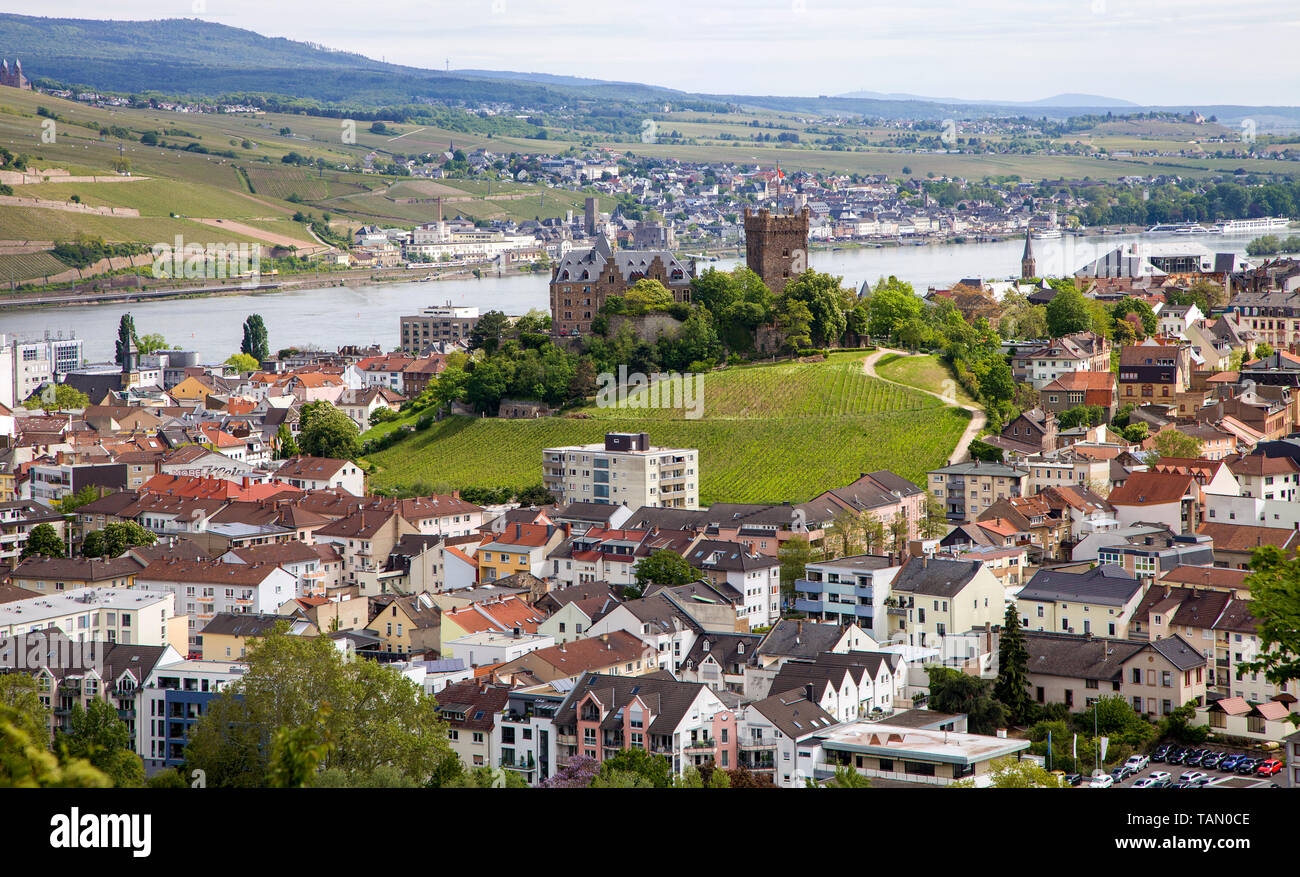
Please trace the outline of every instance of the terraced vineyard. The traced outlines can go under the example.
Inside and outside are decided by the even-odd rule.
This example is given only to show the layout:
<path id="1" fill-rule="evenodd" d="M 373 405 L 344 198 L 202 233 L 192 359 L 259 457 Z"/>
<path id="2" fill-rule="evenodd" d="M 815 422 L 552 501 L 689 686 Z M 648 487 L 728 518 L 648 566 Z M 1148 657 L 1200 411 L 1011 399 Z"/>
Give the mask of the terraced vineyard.
<path id="1" fill-rule="evenodd" d="M 63 263 L 50 254 L 42 252 L 26 254 L 0 254 L 0 283 L 7 283 L 11 281 L 20 281 L 56 275 L 68 270 L 68 266 Z"/>
<path id="2" fill-rule="evenodd" d="M 462 417 L 449 418 L 371 457 L 376 468 L 371 481 L 377 487 L 424 485 L 441 490 L 469 486 L 527 486 L 541 481 L 541 450 L 548 446 L 600 442 L 606 431 L 646 431 L 655 445 L 696 447 L 701 451 L 701 503 L 804 501 L 826 489 L 851 482 L 863 472 L 886 467 L 920 484 L 926 470 L 944 462 L 969 421 L 966 412 L 942 406 L 936 399 L 864 375 L 860 355 L 841 354 L 824 363 L 795 363 L 727 369 L 705 377 L 702 418 L 686 419 L 684 410 L 584 407 L 575 416 L 516 421 Z"/>

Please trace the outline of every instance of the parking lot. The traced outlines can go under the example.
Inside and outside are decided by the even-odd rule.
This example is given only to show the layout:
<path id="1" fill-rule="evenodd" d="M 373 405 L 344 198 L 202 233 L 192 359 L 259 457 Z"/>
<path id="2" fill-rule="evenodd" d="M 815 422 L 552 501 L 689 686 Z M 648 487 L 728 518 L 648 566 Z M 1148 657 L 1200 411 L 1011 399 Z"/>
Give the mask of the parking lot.
<path id="1" fill-rule="evenodd" d="M 1159 771 L 1170 774 L 1173 783 L 1177 784 L 1184 775 L 1190 772 L 1198 772 L 1209 777 L 1208 782 L 1212 783 L 1216 780 L 1230 778 L 1234 781 L 1226 784 L 1230 787 L 1269 787 L 1277 781 L 1277 775 L 1262 777 L 1253 772 L 1246 774 L 1223 770 L 1217 767 L 1207 767 L 1198 765 L 1170 764 L 1153 760 L 1146 768 L 1116 783 L 1115 787 L 1131 788 L 1140 780 L 1146 778 Z M 1210 746 L 1196 748 L 1233 755 L 1246 755 L 1259 760 L 1267 759 L 1268 755 L 1244 750 Z"/>

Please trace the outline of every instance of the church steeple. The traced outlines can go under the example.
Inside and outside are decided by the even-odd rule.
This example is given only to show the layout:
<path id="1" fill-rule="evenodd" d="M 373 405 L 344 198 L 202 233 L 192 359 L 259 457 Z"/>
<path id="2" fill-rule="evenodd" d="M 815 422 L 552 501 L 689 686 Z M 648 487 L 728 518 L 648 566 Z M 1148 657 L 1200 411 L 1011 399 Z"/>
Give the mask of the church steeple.
<path id="1" fill-rule="evenodd" d="M 1036 265 L 1036 261 L 1033 253 L 1030 233 L 1027 229 L 1026 233 L 1024 250 L 1021 261 L 1021 276 L 1023 280 L 1037 276 Z"/>

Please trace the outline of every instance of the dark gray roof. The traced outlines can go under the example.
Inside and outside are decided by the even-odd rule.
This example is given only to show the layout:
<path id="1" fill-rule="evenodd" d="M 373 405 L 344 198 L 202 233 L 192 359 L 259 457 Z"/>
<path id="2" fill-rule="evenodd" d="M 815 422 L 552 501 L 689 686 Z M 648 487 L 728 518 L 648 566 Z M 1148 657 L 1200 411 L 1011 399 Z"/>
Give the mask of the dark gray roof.
<path id="1" fill-rule="evenodd" d="M 937 558 L 911 558 L 902 568 L 892 584 L 892 591 L 912 593 L 952 599 L 970 582 L 983 566 L 982 561 L 949 560 Z"/>
<path id="2" fill-rule="evenodd" d="M 1181 670 L 1205 666 L 1206 657 L 1177 635 L 1164 640 L 1146 641 L 1094 638 L 1089 636 L 1025 631 L 1024 636 L 1029 656 L 1028 672 L 1032 674 L 1120 682 L 1122 678 L 1123 665 L 1144 650 L 1153 649 Z"/>
<path id="3" fill-rule="evenodd" d="M 837 690 L 845 676 L 850 675 L 858 685 L 876 677 L 882 665 L 888 665 L 892 671 L 901 661 L 899 654 L 882 652 L 850 652 L 842 653 L 824 652 L 812 660 L 797 659 L 785 662 L 772 682 L 771 690 L 788 691 L 812 683 L 816 693 L 828 684 Z"/>
<path id="4" fill-rule="evenodd" d="M 783 733 L 792 738 L 797 739 L 807 734 L 825 730 L 839 722 L 816 703 L 806 699 L 802 688 L 771 696 L 753 703 L 750 706 L 770 721 Z"/>
<path id="5" fill-rule="evenodd" d="M 553 722 L 556 728 L 576 726 L 576 707 L 589 692 L 594 692 L 604 711 L 602 726 L 611 728 L 622 723 L 617 718 L 620 711 L 635 697 L 639 697 L 653 714 L 653 718 L 646 729 L 647 733 L 663 735 L 673 733 L 705 686 L 700 683 L 679 682 L 668 675 L 659 673 L 630 677 L 588 673 L 581 678 L 556 712 Z"/>
<path id="6" fill-rule="evenodd" d="M 1141 582 L 1131 573 L 1114 564 L 1104 564 L 1083 572 L 1072 572 L 1060 570 L 1040 569 L 1018 594 L 1018 599 L 1048 601 L 1069 601 L 1121 606 L 1127 603 L 1141 588 Z"/>
<path id="7" fill-rule="evenodd" d="M 280 621 L 292 623 L 292 617 L 258 613 L 231 613 L 223 612 L 215 615 L 200 631 L 200 635 L 219 635 L 245 637 L 255 637 L 267 635 Z"/>
<path id="8" fill-rule="evenodd" d="M 782 619 L 775 624 L 763 639 L 758 648 L 760 654 L 771 657 L 814 657 L 833 648 L 843 635 L 844 631 L 838 624 L 827 624 L 787 619 Z"/>

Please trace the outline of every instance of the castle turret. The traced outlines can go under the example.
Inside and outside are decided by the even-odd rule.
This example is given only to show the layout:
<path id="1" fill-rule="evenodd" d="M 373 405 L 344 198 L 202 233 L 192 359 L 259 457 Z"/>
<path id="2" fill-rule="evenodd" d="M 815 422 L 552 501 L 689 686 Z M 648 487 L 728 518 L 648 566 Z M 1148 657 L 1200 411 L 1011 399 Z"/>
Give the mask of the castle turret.
<path id="1" fill-rule="evenodd" d="M 790 211 L 783 215 L 774 215 L 766 208 L 756 211 L 746 207 L 744 214 L 744 224 L 746 239 L 746 263 L 748 268 L 758 274 L 774 295 L 779 295 L 790 281 L 808 269 L 808 239 L 811 211 L 805 207 L 797 213 Z"/>

